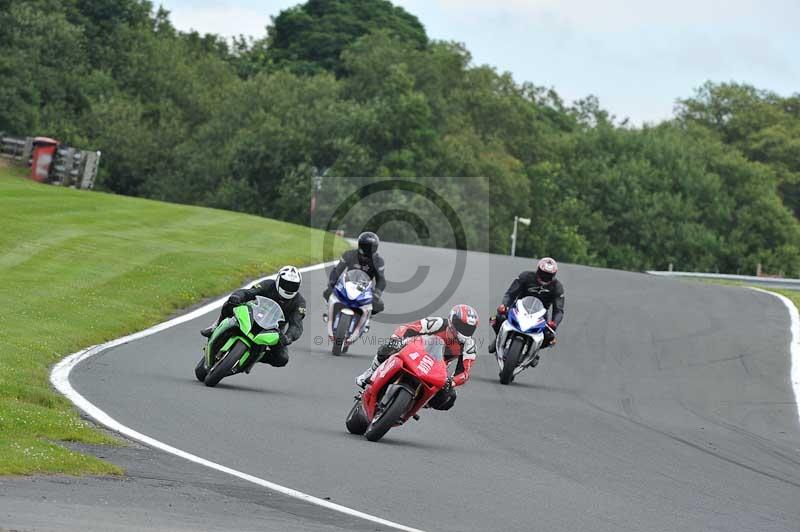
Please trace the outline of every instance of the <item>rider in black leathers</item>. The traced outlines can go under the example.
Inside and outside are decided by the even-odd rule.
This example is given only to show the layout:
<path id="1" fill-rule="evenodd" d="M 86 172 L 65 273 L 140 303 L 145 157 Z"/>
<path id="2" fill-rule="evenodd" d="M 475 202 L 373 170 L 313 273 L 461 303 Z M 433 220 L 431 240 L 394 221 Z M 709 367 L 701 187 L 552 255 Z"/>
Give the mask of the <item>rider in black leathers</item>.
<path id="1" fill-rule="evenodd" d="M 513 305 L 518 299 L 528 296 L 533 296 L 539 299 L 547 310 L 551 310 L 551 316 L 548 322 L 548 329 L 545 329 L 545 337 L 542 346 L 543 348 L 556 344 L 555 332 L 562 320 L 564 315 L 565 294 L 563 284 L 555 278 L 558 270 L 556 261 L 551 258 L 547 257 L 540 260 L 536 271 L 523 271 L 512 283 L 505 293 L 496 315 L 491 321 L 495 334 L 499 333 L 501 326 L 507 317 L 507 309 Z M 491 342 L 488 347 L 490 352 L 494 354 L 496 347 L 496 342 Z"/>
<path id="2" fill-rule="evenodd" d="M 378 236 L 371 232 L 363 232 L 358 239 L 358 248 L 344 252 L 340 260 L 330 272 L 328 287 L 323 291 L 323 299 L 327 302 L 339 277 L 346 271 L 356 269 L 364 271 L 375 283 L 372 302 L 372 314 L 374 315 L 384 310 L 384 304 L 382 298 L 382 293 L 386 286 L 386 280 L 384 274 L 384 262 L 382 258 L 377 252 L 379 241 Z"/>
<path id="3" fill-rule="evenodd" d="M 219 318 L 213 324 L 201 331 L 202 336 L 210 337 L 220 321 L 233 315 L 233 309 L 238 306 L 259 296 L 266 297 L 276 302 L 282 308 L 287 325 L 281 335 L 279 344 L 272 346 L 260 361 L 276 367 L 283 367 L 289 362 L 289 355 L 287 346 L 299 339 L 303 332 L 303 322 L 306 312 L 306 301 L 299 292 L 301 276 L 297 268 L 290 266 L 286 266 L 279 271 L 276 280 L 269 279 L 254 285 L 248 289 L 242 289 L 234 291 L 223 306 Z"/>

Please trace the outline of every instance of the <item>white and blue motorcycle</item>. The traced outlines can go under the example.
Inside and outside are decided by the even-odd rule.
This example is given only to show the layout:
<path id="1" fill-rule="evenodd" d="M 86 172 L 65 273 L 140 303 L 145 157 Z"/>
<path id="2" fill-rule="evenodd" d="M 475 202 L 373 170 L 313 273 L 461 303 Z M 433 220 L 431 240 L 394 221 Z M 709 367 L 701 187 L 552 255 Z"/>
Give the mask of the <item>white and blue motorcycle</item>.
<path id="1" fill-rule="evenodd" d="M 369 330 L 369 321 L 372 313 L 373 283 L 369 276 L 363 271 L 354 269 L 343 273 L 338 280 L 328 300 L 329 307 L 327 325 L 329 338 L 332 342 L 332 355 L 337 356 L 348 351 L 349 346 L 356 342 L 363 334 Z"/>
<path id="2" fill-rule="evenodd" d="M 500 371 L 499 375 L 501 384 L 510 384 L 518 374 L 528 367 L 535 367 L 539 361 L 539 352 L 544 340 L 544 333 L 547 328 L 547 310 L 539 299 L 531 295 L 518 300 L 513 307 L 509 309 L 507 319 L 502 325 L 496 339 L 496 356 Z"/>

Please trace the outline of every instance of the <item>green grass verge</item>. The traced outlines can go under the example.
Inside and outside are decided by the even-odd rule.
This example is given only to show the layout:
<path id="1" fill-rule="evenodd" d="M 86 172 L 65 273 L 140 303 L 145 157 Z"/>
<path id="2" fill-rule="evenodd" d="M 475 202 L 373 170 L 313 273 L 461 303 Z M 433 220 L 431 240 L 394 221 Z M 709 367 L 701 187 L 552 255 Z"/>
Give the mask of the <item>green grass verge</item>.
<path id="1" fill-rule="evenodd" d="M 796 307 L 800 310 L 800 291 L 790 290 L 769 290 L 771 291 L 779 293 L 783 295 L 792 300 Z"/>
<path id="2" fill-rule="evenodd" d="M 69 450 L 55 442 L 114 443 L 113 439 L 82 421 L 69 402 L 49 387 L 49 368 L 64 356 L 82 348 L 144 329 L 199 301 L 234 289 L 246 280 L 275 270 L 284 264 L 309 264 L 321 261 L 323 233 L 299 226 L 242 214 L 37 184 L 21 177 L 27 172 L 17 168 L 0 167 L 0 382 L 0 474 L 64 473 L 71 474 L 121 473 L 115 465 Z M 348 245 L 338 240 L 337 253 Z"/>
<path id="3" fill-rule="evenodd" d="M 686 277 L 682 279 L 698 282 L 702 282 L 708 284 L 716 284 L 732 286 L 747 287 L 760 288 L 772 292 L 778 293 L 792 300 L 796 307 L 800 308 L 800 291 L 783 289 L 773 289 L 768 287 L 752 285 L 742 281 L 729 280 L 725 279 L 715 279 L 693 278 Z"/>

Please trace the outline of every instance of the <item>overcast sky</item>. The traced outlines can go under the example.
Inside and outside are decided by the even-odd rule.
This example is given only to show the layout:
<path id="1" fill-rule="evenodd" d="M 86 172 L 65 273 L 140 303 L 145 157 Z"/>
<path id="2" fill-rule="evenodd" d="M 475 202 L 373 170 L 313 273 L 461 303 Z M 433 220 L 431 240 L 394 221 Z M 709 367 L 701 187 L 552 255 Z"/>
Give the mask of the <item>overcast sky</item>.
<path id="1" fill-rule="evenodd" d="M 513 73 L 515 79 L 553 88 L 568 101 L 595 93 L 603 106 L 619 118 L 629 117 L 636 124 L 670 117 L 676 98 L 689 96 L 704 80 L 745 82 L 786 95 L 800 91 L 800 0 L 638 0 L 435 0 L 395 0 L 397 4 L 419 17 L 431 38 L 464 42 L 478 65 L 486 63 Z M 160 2 L 171 12 L 174 25 L 181 30 L 194 29 L 229 36 L 239 34 L 263 36 L 271 15 L 300 2 L 281 0 L 164 0 Z"/>

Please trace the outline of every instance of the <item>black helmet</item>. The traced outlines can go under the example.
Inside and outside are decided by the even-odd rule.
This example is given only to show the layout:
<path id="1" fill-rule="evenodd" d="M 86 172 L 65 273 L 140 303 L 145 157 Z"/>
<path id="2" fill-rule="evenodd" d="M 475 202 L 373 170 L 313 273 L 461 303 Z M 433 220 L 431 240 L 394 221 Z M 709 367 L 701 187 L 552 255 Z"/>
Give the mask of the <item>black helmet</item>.
<path id="1" fill-rule="evenodd" d="M 379 243 L 379 238 L 374 232 L 362 232 L 358 238 L 358 248 L 359 254 L 370 257 L 377 251 Z"/>

